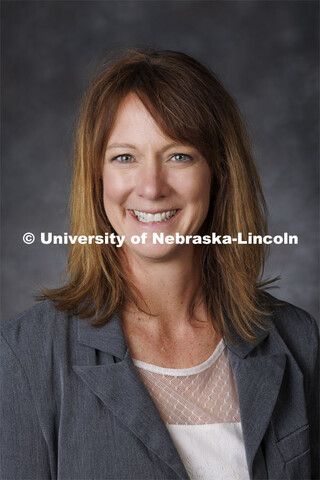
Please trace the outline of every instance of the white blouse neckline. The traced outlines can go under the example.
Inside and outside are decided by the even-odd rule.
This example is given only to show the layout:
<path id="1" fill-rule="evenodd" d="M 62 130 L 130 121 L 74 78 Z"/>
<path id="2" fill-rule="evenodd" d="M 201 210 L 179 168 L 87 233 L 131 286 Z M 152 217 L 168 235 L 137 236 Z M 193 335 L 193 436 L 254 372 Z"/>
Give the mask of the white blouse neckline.
<path id="1" fill-rule="evenodd" d="M 170 368 L 161 367 L 153 364 L 148 363 L 132 358 L 134 365 L 139 368 L 147 371 L 161 374 L 165 375 L 180 376 L 187 376 L 197 374 L 202 372 L 208 368 L 213 365 L 223 351 L 226 346 L 223 336 L 214 351 L 209 358 L 200 364 L 192 367 L 180 369 Z"/>

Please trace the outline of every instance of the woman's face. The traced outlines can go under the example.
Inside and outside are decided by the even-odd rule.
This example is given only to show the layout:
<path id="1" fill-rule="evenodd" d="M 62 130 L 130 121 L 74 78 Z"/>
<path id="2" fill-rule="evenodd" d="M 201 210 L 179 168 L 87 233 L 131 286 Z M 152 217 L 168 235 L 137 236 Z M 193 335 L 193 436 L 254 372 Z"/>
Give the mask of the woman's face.
<path id="1" fill-rule="evenodd" d="M 207 215 L 209 206 L 211 175 L 209 166 L 196 148 L 175 142 L 163 133 L 135 94 L 129 94 L 120 105 L 111 135 L 107 145 L 103 170 L 103 184 L 104 206 L 108 219 L 118 235 L 125 235 L 126 252 L 144 258 L 159 260 L 177 253 L 177 249 L 193 248 L 180 245 L 170 244 L 153 244 L 153 233 L 168 235 L 193 235 L 197 234 Z M 140 236 L 146 231 L 147 235 L 145 244 L 132 244 L 130 240 L 133 235 Z"/>

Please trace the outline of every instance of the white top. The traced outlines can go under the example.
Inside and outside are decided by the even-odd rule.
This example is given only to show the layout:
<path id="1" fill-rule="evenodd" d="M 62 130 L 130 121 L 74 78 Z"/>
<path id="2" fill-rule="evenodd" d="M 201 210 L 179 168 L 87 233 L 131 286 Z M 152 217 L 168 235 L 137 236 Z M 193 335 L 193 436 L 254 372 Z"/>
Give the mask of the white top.
<path id="1" fill-rule="evenodd" d="M 222 338 L 212 355 L 204 362 L 194 367 L 183 369 L 168 369 L 133 359 L 135 365 L 166 425 L 191 480 L 211 480 L 215 478 L 221 480 L 248 480 L 249 476 L 244 448 L 237 393 L 232 371 L 227 354 L 226 344 Z"/>

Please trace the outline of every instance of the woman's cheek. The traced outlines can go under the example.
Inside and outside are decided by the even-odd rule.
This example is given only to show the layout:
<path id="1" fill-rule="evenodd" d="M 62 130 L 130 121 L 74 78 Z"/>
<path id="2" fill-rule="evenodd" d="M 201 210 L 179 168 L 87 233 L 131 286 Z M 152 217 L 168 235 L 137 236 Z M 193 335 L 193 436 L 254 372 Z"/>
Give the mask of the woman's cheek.
<path id="1" fill-rule="evenodd" d="M 117 202 L 124 201 L 129 193 L 130 189 L 130 183 L 128 180 L 127 175 L 121 174 L 121 172 L 116 172 L 108 170 L 104 172 L 103 180 L 103 184 L 104 196 L 105 200 L 113 201 Z"/>
<path id="2" fill-rule="evenodd" d="M 210 177 L 210 171 L 206 174 L 198 172 L 194 173 L 193 175 L 187 175 L 183 176 L 175 181 L 175 190 L 185 197 L 190 201 L 199 202 L 203 202 L 205 203 L 210 196 L 210 186 L 211 182 Z"/>

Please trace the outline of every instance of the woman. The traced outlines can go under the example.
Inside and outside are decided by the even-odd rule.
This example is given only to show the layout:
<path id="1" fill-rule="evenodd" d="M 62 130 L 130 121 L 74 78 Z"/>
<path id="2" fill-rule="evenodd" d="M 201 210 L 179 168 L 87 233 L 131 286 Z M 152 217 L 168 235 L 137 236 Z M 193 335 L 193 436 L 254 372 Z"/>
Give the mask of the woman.
<path id="1" fill-rule="evenodd" d="M 266 233 L 265 203 L 240 116 L 234 101 L 210 71 L 185 54 L 167 51 L 132 51 L 105 64 L 92 81 L 85 96 L 77 132 L 71 212 L 71 235 L 92 235 L 91 244 L 71 244 L 68 267 L 69 279 L 65 287 L 43 292 L 46 300 L 11 321 L 3 323 L 3 418 L 2 478 L 27 479 L 213 479 L 317 479 L 317 327 L 309 315 L 296 307 L 278 301 L 258 288 L 265 255 L 263 245 L 213 244 L 203 242 L 207 235 L 242 235 Z M 94 243 L 100 234 L 108 238 L 109 244 Z"/>

